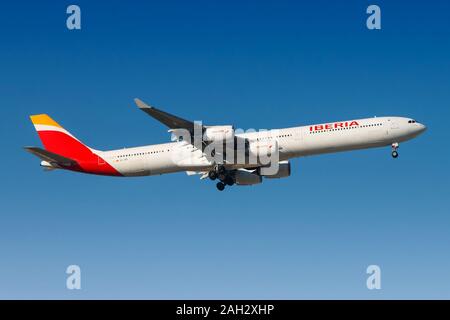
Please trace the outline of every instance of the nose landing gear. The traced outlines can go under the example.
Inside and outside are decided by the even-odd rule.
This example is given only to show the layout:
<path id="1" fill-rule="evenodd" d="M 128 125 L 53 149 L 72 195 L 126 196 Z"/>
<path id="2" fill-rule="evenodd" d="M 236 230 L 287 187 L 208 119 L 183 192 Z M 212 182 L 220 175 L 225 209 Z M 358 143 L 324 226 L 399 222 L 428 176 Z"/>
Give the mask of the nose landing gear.
<path id="1" fill-rule="evenodd" d="M 393 158 L 397 158 L 399 154 L 398 153 L 397 149 L 399 148 L 399 144 L 397 143 L 393 143 L 392 146 L 392 153 L 391 153 Z"/>

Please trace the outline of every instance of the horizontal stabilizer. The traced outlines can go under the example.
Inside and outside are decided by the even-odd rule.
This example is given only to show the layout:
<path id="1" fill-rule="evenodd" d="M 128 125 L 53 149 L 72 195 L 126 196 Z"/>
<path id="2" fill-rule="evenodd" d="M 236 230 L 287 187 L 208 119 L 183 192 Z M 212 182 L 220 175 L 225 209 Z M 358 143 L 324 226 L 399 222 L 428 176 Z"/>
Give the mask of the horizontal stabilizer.
<path id="1" fill-rule="evenodd" d="M 38 157 L 42 160 L 47 162 L 58 167 L 60 166 L 64 167 L 68 167 L 72 166 L 77 165 L 77 162 L 71 159 L 46 150 L 38 147 L 24 147 L 25 150 Z"/>

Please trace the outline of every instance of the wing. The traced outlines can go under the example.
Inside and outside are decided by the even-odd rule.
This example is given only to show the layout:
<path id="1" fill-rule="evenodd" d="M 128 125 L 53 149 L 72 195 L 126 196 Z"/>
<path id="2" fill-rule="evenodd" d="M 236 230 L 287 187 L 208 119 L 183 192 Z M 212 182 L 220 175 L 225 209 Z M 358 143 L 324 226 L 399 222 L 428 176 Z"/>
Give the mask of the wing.
<path id="1" fill-rule="evenodd" d="M 24 147 L 25 150 L 36 156 L 40 158 L 41 160 L 46 161 L 51 164 L 57 166 L 69 167 L 70 166 L 76 165 L 77 163 L 76 161 L 48 151 L 38 147 Z"/>
<path id="2" fill-rule="evenodd" d="M 162 123 L 168 127 L 172 130 L 180 129 L 184 129 L 189 131 L 191 135 L 191 139 L 190 143 L 192 144 L 194 140 L 193 138 L 195 134 L 201 133 L 203 135 L 207 127 L 188 120 L 186 120 L 158 109 L 154 107 L 148 105 L 136 97 L 134 100 L 137 106 L 143 111 L 158 121 Z M 234 149 L 241 145 L 245 145 L 246 151 L 248 148 L 249 142 L 246 138 L 235 136 L 234 139 Z M 208 144 L 208 143 L 202 140 L 202 152 Z M 198 130 L 196 132 L 194 128 Z"/>
<path id="3" fill-rule="evenodd" d="M 153 107 L 146 104 L 138 98 L 134 99 L 137 106 L 143 111 L 158 121 L 162 123 L 171 129 L 185 129 L 193 133 L 195 124 L 194 122 L 186 120 Z"/>

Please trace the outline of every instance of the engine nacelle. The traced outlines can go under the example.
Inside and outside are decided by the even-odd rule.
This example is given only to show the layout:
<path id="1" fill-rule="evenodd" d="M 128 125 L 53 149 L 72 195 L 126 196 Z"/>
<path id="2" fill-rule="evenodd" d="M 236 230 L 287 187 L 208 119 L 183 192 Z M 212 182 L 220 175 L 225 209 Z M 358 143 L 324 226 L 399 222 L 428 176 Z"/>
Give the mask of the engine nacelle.
<path id="1" fill-rule="evenodd" d="M 235 174 L 235 180 L 236 184 L 241 185 L 251 185 L 258 184 L 262 182 L 262 177 L 259 175 L 255 173 L 244 170 L 237 170 Z"/>
<path id="2" fill-rule="evenodd" d="M 258 174 L 265 177 L 266 178 L 282 178 L 289 177 L 291 174 L 291 166 L 289 161 L 280 161 L 278 165 L 278 172 L 275 174 L 271 175 L 265 174 L 265 171 L 267 171 L 267 168 L 262 167 L 258 169 Z"/>
<path id="3" fill-rule="evenodd" d="M 230 141 L 234 139 L 234 130 L 233 126 L 229 125 L 225 125 L 227 126 L 211 126 L 206 128 L 203 136 L 203 140 L 206 141 L 211 142 Z"/>

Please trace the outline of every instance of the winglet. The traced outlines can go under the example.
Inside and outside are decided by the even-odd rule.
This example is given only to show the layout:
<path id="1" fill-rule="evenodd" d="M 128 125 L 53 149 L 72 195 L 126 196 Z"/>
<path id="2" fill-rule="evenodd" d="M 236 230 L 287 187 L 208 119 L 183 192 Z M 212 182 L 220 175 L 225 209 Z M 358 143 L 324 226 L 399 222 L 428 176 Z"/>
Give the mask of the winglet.
<path id="1" fill-rule="evenodd" d="M 154 108 L 150 106 L 145 103 L 141 100 L 137 98 L 134 99 L 134 100 L 137 106 L 141 109 L 151 109 Z"/>

